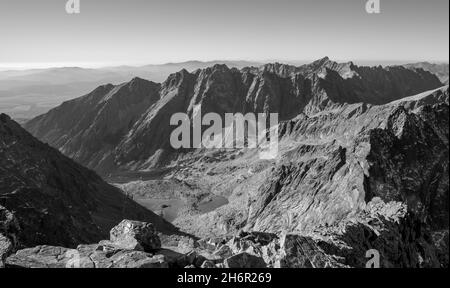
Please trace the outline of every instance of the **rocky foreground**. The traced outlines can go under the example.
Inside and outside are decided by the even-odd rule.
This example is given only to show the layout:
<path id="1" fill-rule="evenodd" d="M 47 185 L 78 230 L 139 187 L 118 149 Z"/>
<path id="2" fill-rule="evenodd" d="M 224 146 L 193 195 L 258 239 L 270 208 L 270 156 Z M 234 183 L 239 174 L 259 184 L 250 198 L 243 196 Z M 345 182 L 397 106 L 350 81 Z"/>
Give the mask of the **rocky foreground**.
<path id="1" fill-rule="evenodd" d="M 161 242 L 152 224 L 143 222 L 124 220 L 110 231 L 110 240 L 101 240 L 98 244 L 80 245 L 75 249 L 52 246 L 40 246 L 23 249 L 5 259 L 5 268 L 148 268 L 233 268 L 300 267 L 346 267 L 333 256 L 327 255 L 312 238 L 296 235 L 285 235 L 279 238 L 275 234 L 254 232 L 249 233 L 243 232 L 236 236 L 232 237 L 215 238 L 196 241 L 186 238 L 178 242 L 178 247 L 162 247 Z"/>
<path id="2" fill-rule="evenodd" d="M 151 222 L 161 233 L 170 234 L 179 234 L 178 229 L 157 215 L 141 206 L 125 196 L 122 191 L 113 186 L 106 183 L 94 172 L 78 164 L 47 145 L 42 143 L 33 137 L 5 114 L 0 114 L 0 260 L 4 260 L 7 255 L 22 248 L 45 244 L 72 247 L 82 243 L 87 243 L 101 240 L 108 235 L 109 230 L 124 218 Z"/>
<path id="3" fill-rule="evenodd" d="M 394 203 L 387 205 L 380 200 L 370 202 L 367 209 L 351 221 L 344 221 L 333 227 L 322 227 L 308 236 L 284 233 L 280 235 L 270 233 L 241 231 L 235 235 L 209 238 L 198 240 L 184 236 L 170 239 L 164 238 L 164 244 L 151 223 L 124 220 L 110 231 L 110 239 L 101 241 L 96 244 L 77 245 L 76 249 L 44 245 L 24 249 L 6 257 L 12 250 L 12 244 L 5 238 L 0 238 L 0 250 L 4 263 L 0 264 L 7 268 L 185 268 L 337 268 L 366 267 L 367 260 L 367 250 L 378 249 L 381 257 L 380 267 L 441 267 L 448 262 L 448 231 L 431 237 L 430 231 L 426 231 L 420 221 L 408 215 L 406 206 Z"/>

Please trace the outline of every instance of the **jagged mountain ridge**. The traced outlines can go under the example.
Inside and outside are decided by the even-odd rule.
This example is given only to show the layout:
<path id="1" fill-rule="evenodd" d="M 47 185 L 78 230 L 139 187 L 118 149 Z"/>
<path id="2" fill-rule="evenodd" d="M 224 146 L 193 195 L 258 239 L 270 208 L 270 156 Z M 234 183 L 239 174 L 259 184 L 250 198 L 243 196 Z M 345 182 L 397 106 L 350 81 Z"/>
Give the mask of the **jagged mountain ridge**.
<path id="1" fill-rule="evenodd" d="M 22 247 L 45 244 L 60 245 L 71 247 L 87 241 L 94 241 L 104 238 L 108 233 L 109 229 L 125 218 L 141 219 L 154 223 L 162 233 L 176 233 L 177 229 L 154 213 L 140 206 L 126 197 L 120 190 L 106 183 L 94 172 L 81 166 L 48 145 L 41 143 L 5 114 L 0 114 L 0 196 L 1 228 L 3 229 L 4 219 L 3 215 L 12 215 L 17 222 L 17 228 L 5 233 Z"/>
<path id="2" fill-rule="evenodd" d="M 442 86 L 437 77 L 420 69 L 408 69 L 401 67 L 359 67 L 351 63 L 336 63 L 326 57 L 312 63 L 298 67 L 275 63 L 256 68 L 231 69 L 224 65 L 217 65 L 190 73 L 186 70 L 170 75 L 164 83 L 158 84 L 139 79 L 133 79 L 130 83 L 117 86 L 108 85 L 100 87 L 86 96 L 69 101 L 45 114 L 35 118 L 25 124 L 25 128 L 38 138 L 61 150 L 65 154 L 79 162 L 101 173 L 108 173 L 118 168 L 137 169 L 164 166 L 175 157 L 169 143 L 171 129 L 169 124 L 170 116 L 175 113 L 180 112 L 191 114 L 194 105 L 201 104 L 203 113 L 214 112 L 222 114 L 229 112 L 279 113 L 280 120 L 289 120 L 302 113 L 311 114 L 345 103 L 358 103 L 381 104 Z M 134 85 L 136 91 L 126 90 L 131 100 L 116 100 L 129 98 L 120 93 L 122 88 Z"/>

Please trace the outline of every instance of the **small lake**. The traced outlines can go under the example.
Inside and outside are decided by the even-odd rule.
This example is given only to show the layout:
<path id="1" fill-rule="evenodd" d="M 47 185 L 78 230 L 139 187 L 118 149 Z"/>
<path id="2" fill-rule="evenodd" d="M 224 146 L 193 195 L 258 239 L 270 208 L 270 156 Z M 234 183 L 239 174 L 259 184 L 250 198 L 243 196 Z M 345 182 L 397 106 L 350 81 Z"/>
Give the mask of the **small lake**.
<path id="1" fill-rule="evenodd" d="M 185 204 L 185 202 L 181 200 L 177 199 L 156 199 L 138 198 L 133 199 L 141 205 L 161 216 L 169 222 L 173 222 L 177 217 L 179 212 Z M 213 195 L 209 201 L 203 201 L 198 205 L 198 209 L 202 214 L 210 212 L 224 205 L 228 204 L 227 198 L 221 196 Z"/>
<path id="2" fill-rule="evenodd" d="M 171 222 L 177 217 L 179 210 L 186 204 L 182 200 L 174 199 L 148 199 L 142 198 L 140 199 L 138 198 L 133 200 L 137 201 L 136 202 L 148 209 L 161 216 L 168 221 Z"/>
<path id="3" fill-rule="evenodd" d="M 216 209 L 229 203 L 227 199 L 228 198 L 226 198 L 222 196 L 214 195 L 210 201 L 201 202 L 198 206 L 199 211 L 200 211 L 203 213 L 207 213 L 212 211 Z"/>

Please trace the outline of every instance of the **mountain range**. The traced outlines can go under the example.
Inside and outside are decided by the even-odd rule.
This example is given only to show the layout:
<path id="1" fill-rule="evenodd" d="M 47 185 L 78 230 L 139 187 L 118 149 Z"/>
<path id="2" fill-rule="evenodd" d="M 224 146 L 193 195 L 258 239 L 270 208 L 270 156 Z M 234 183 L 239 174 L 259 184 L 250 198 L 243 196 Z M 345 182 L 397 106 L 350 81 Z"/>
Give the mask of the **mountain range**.
<path id="1" fill-rule="evenodd" d="M 111 173 L 123 168 L 135 170 L 166 166 L 176 157 L 169 144 L 171 130 L 170 125 L 170 116 L 180 111 L 191 115 L 194 105 L 201 105 L 203 114 L 214 112 L 220 115 L 227 113 L 278 113 L 281 121 L 291 120 L 300 114 L 309 115 L 344 104 L 363 103 L 378 105 L 429 90 L 435 89 L 443 85 L 436 76 L 421 69 L 407 69 L 400 66 L 386 67 L 359 67 L 351 63 L 337 63 L 327 58 L 323 58 L 312 63 L 298 67 L 276 63 L 265 65 L 259 68 L 250 67 L 239 70 L 222 65 L 216 65 L 190 73 L 185 69 L 171 75 L 162 83 L 156 83 L 139 78 L 135 78 L 129 82 L 119 85 L 105 85 L 80 98 L 68 101 L 44 114 L 27 122 L 24 127 L 39 139 L 55 147 L 76 161 L 103 174 Z"/>
<path id="2" fill-rule="evenodd" d="M 184 69 L 190 72 L 220 64 L 224 64 L 231 68 L 241 69 L 245 67 L 260 67 L 264 63 L 245 61 L 222 61 L 218 60 L 205 62 L 197 61 L 191 61 L 176 63 L 169 63 L 157 65 L 131 66 L 123 66 L 96 68 L 67 67 L 38 69 L 12 70 L 0 71 L 0 113 L 7 113 L 14 119 L 22 123 L 59 105 L 63 102 L 86 94 L 101 85 L 109 83 L 116 84 L 127 82 L 134 77 L 138 77 L 156 82 L 162 82 L 171 74 Z M 408 68 L 421 68 L 437 75 L 442 82 L 447 84 L 449 71 L 448 64 L 438 64 L 423 62 L 402 65 Z M 295 66 L 304 65 L 307 61 L 292 61 L 286 63 Z M 383 66 L 389 65 L 384 62 Z"/>
<path id="3" fill-rule="evenodd" d="M 2 116 L 0 152 L 4 154 L 0 183 L 6 202 L 0 202 L 8 211 L 12 210 L 23 227 L 36 227 L 34 214 L 45 218 L 47 193 L 65 199 L 61 205 L 69 212 L 73 202 L 78 208 L 74 217 L 87 225 L 84 232 L 68 218 L 59 219 L 73 224 L 69 230 L 80 237 L 72 241 L 46 238 L 41 241 L 69 245 L 96 242 L 100 234 L 120 217 L 143 217 L 167 234 L 186 233 L 194 237 L 194 247 L 214 246 L 214 253 L 224 253 L 226 258 L 248 253 L 258 266 L 305 267 L 365 267 L 367 251 L 375 249 L 381 254 L 381 267 L 448 267 L 449 139 L 449 88 L 434 74 L 419 67 L 388 66 L 360 67 L 351 62 L 337 63 L 326 57 L 308 64 L 297 66 L 274 63 L 256 67 L 230 68 L 222 63 L 193 71 L 184 69 L 170 75 L 161 84 L 136 77 L 120 85 L 105 84 L 82 97 L 68 101 L 22 125 L 31 135 L 6 116 Z M 201 105 L 203 113 L 279 113 L 279 157 L 272 160 L 260 159 L 256 149 L 173 149 L 169 142 L 171 130 L 170 116 L 181 111 L 192 117 L 194 105 Z M 26 205 L 14 201 L 15 193 L 33 188 L 34 193 L 24 195 Z M 39 258 L 42 248 L 17 253 L 10 262 L 24 254 Z M 134 214 L 120 214 L 116 208 L 135 204 Z M 54 230 L 44 227 L 38 231 L 30 230 L 24 235 L 39 235 L 40 230 L 54 236 Z M 103 230 L 96 215 L 100 212 L 108 221 Z M 72 215 L 52 207 L 51 215 Z M 132 199 L 158 213 L 159 217 L 135 203 Z M 40 244 L 30 240 L 26 246 Z M 38 212 L 27 214 L 25 208 Z"/>

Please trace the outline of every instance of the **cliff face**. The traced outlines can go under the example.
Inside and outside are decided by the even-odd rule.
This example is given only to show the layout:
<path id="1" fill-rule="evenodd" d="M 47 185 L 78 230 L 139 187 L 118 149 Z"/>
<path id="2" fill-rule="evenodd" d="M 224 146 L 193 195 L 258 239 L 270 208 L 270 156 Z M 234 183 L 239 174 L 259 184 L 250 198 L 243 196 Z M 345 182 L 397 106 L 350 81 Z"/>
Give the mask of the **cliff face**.
<path id="1" fill-rule="evenodd" d="M 63 155 L 55 149 L 38 141 L 5 114 L 0 114 L 0 121 L 0 234 L 5 234 L 17 247 L 43 244 L 62 245 L 72 247 L 76 244 L 100 240 L 107 234 L 110 228 L 125 218 L 149 221 L 154 223 L 160 231 L 170 233 L 176 232 L 175 228 L 153 213 L 138 205 L 124 196 L 120 190 L 104 182 L 96 173 L 85 168 Z"/>
<path id="2" fill-rule="evenodd" d="M 284 230 L 286 211 L 295 211 L 295 217 L 289 220 L 289 230 L 307 231 L 318 225 L 334 223 L 363 207 L 376 196 L 386 202 L 396 201 L 406 203 L 410 211 L 438 229 L 448 226 L 448 88 L 443 88 L 425 96 L 379 106 L 361 104 L 345 105 L 341 108 L 324 111 L 312 116 L 305 116 L 280 124 L 280 146 L 284 150 L 281 158 L 272 169 L 271 176 L 261 185 L 250 206 L 250 223 L 259 231 Z M 431 103 L 435 104 L 421 106 L 416 103 Z M 289 206 L 279 206 L 280 201 Z"/>
<path id="3" fill-rule="evenodd" d="M 211 233 L 218 235 L 231 233 L 240 229 L 270 233 L 280 235 L 286 232 L 309 237 L 327 254 L 336 256 L 340 263 L 354 267 L 364 267 L 367 260 L 365 254 L 370 248 L 380 251 L 383 267 L 433 267 L 448 266 L 448 219 L 449 215 L 448 160 L 449 155 L 448 136 L 448 86 L 383 105 L 347 104 L 309 115 L 303 115 L 281 123 L 279 145 L 281 158 L 268 163 L 260 161 L 250 150 L 235 159 L 216 161 L 209 165 L 209 174 L 201 176 L 201 181 L 211 181 L 213 191 L 222 195 L 228 195 L 229 203 L 210 213 L 176 220 L 175 224 L 195 234 L 205 236 Z M 193 161 L 188 164 L 192 176 L 203 168 L 200 163 Z"/>
<path id="4" fill-rule="evenodd" d="M 400 67 L 359 67 L 351 63 L 336 63 L 325 57 L 310 64 L 298 67 L 275 63 L 256 68 L 230 69 L 224 65 L 217 65 L 191 73 L 184 70 L 169 76 L 163 84 L 157 84 L 138 79 L 119 86 L 102 86 L 86 96 L 67 102 L 45 114 L 34 119 L 25 124 L 25 128 L 38 138 L 61 150 L 65 154 L 79 162 L 102 173 L 107 173 L 119 168 L 134 169 L 164 166 L 175 157 L 169 143 L 171 129 L 169 119 L 174 113 L 183 112 L 191 115 L 194 105 L 201 104 L 203 113 L 215 112 L 221 115 L 228 112 L 279 113 L 279 120 L 290 120 L 303 113 L 308 115 L 347 103 L 383 104 L 398 99 L 442 86 L 436 76 L 419 69 L 413 70 Z"/>

